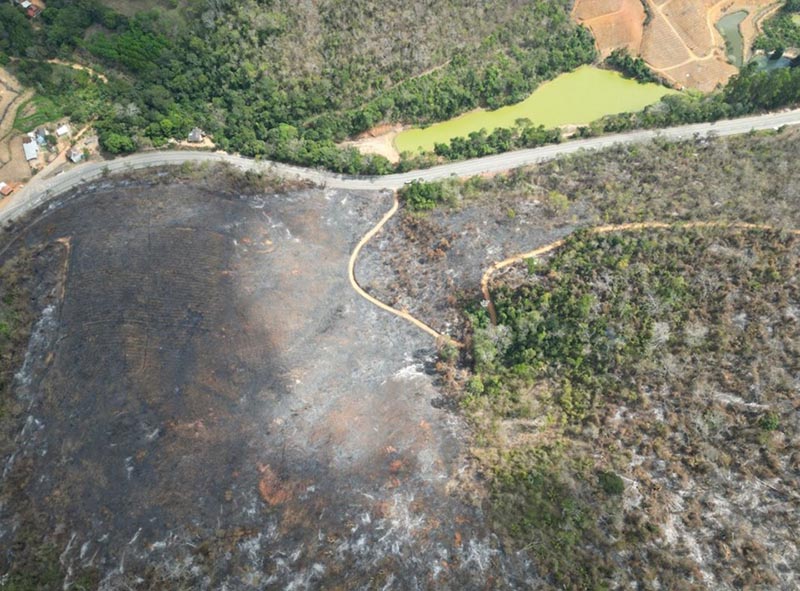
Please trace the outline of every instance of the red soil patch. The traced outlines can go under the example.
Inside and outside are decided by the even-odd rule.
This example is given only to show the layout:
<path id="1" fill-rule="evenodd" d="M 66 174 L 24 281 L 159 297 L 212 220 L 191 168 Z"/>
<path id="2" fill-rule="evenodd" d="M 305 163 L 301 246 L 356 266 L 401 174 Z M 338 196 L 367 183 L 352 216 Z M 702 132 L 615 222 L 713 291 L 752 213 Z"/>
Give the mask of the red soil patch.
<path id="1" fill-rule="evenodd" d="M 264 502 L 273 507 L 284 503 L 291 498 L 291 489 L 285 485 L 268 464 L 258 464 L 258 469 L 261 475 L 258 485 L 259 494 Z"/>
<path id="2" fill-rule="evenodd" d="M 688 49 L 681 39 L 670 26 L 665 17 L 654 17 L 648 27 L 647 33 L 643 40 L 641 51 L 641 57 L 645 59 L 651 67 L 658 70 L 676 66 L 693 58 Z"/>
<path id="3" fill-rule="evenodd" d="M 641 46 L 645 16 L 644 8 L 639 0 L 600 0 L 596 2 L 591 2 L 578 0 L 575 7 L 574 17 L 590 29 L 596 40 L 597 46 L 603 58 L 618 48 L 627 48 L 632 54 L 638 54 Z"/>

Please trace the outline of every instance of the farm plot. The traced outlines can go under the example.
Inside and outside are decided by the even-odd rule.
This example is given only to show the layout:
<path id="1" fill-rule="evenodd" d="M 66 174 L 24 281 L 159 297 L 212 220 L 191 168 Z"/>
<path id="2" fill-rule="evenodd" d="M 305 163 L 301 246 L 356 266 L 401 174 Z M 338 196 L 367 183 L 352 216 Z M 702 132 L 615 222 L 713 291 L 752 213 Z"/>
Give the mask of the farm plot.
<path id="1" fill-rule="evenodd" d="M 0 69 L 0 181 L 9 182 L 16 182 L 26 180 L 30 175 L 30 170 L 25 161 L 20 139 L 14 129 L 14 123 L 20 106 L 26 103 L 31 96 L 31 91 L 23 92 L 18 82 L 5 70 Z"/>
<path id="2" fill-rule="evenodd" d="M 714 25 L 724 16 L 737 11 L 744 11 L 748 13 L 741 26 L 745 49 L 745 61 L 749 56 L 749 48 L 758 32 L 760 23 L 782 3 L 776 0 L 737 0 L 722 2 L 714 0 L 645 0 L 638 2 L 623 0 L 577 0 L 572 14 L 574 19 L 590 29 L 595 37 L 599 52 L 604 56 L 616 48 L 625 47 L 633 54 L 639 55 L 659 74 L 682 88 L 687 87 L 708 91 L 725 82 L 738 70 L 728 62 L 724 40 Z"/>

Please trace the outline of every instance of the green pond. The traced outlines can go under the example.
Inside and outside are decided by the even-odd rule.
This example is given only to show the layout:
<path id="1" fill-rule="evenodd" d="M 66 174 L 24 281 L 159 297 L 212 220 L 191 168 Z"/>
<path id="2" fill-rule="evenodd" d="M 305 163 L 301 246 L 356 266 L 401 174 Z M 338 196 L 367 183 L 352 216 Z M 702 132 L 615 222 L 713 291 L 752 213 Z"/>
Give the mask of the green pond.
<path id="1" fill-rule="evenodd" d="M 666 94 L 677 92 L 656 84 L 642 84 L 626 78 L 615 72 L 588 66 L 584 66 L 574 71 L 560 76 L 539 86 L 527 99 L 519 103 L 492 111 L 476 110 L 447 121 L 434 124 L 426 128 L 411 129 L 400 133 L 395 139 L 395 147 L 401 152 L 431 151 L 436 143 L 447 143 L 451 138 L 467 136 L 472 132 L 486 129 L 488 133 L 499 127 L 512 127 L 517 119 L 528 118 L 535 124 L 551 128 L 566 125 L 586 125 L 606 115 L 639 110 L 658 101 Z"/>
<path id="2" fill-rule="evenodd" d="M 742 68 L 744 56 L 744 42 L 740 27 L 741 22 L 747 17 L 748 13 L 745 11 L 737 11 L 723 17 L 715 24 L 725 41 L 728 60 L 738 68 Z"/>

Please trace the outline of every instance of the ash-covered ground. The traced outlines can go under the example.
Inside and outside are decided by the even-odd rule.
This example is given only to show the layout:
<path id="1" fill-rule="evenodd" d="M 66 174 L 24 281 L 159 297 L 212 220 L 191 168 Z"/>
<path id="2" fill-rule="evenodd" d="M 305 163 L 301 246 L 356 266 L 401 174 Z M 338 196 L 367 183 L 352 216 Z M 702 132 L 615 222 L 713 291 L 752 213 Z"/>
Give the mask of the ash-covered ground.
<path id="1" fill-rule="evenodd" d="M 539 200 L 520 197 L 494 203 L 487 200 L 475 200 L 460 204 L 455 208 L 442 207 L 422 214 L 414 214 L 403 208 L 363 250 L 357 268 L 360 284 L 372 295 L 399 309 L 405 309 L 437 330 L 455 338 L 460 338 L 464 332 L 462 308 L 465 303 L 472 303 L 481 299 L 480 283 L 483 273 L 497 261 L 534 249 L 565 237 L 579 225 L 594 218 L 585 206 L 579 205 L 568 215 L 553 215 Z"/>
<path id="2" fill-rule="evenodd" d="M 226 191 L 211 180 L 189 181 L 107 179 L 62 198 L 37 218 L 0 237 L 0 263 L 26 247 L 45 254 L 34 261 L 48 288 L 36 298 L 37 318 L 23 366 L 18 369 L 2 436 L 13 443 L 0 461 L 0 583 L 42 566 L 42 556 L 51 556 L 61 584 L 89 580 L 102 589 L 486 589 L 531 587 L 536 577 L 523 556 L 505 554 L 489 531 L 480 509 L 466 500 L 466 435 L 458 416 L 433 404 L 439 394 L 428 370 L 436 350 L 429 336 L 361 299 L 348 284 L 347 259 L 354 245 L 391 205 L 390 194 L 352 193 L 308 188 L 245 196 Z"/>

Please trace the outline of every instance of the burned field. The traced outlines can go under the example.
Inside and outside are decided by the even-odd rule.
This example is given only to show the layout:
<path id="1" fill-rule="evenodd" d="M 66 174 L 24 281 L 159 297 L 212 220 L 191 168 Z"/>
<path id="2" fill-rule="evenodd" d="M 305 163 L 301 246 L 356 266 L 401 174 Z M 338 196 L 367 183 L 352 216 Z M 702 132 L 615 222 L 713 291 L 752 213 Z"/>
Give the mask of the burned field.
<path id="1" fill-rule="evenodd" d="M 441 207 L 422 214 L 402 209 L 362 251 L 355 273 L 366 291 L 465 342 L 462 356 L 437 348 L 427 335 L 358 296 L 347 279 L 348 255 L 392 203 L 391 195 L 241 183 L 214 170 L 104 180 L 70 195 L 2 236 L 0 247 L 0 549 L 1 585 L 14 589 L 60 587 L 116 589 L 628 588 L 791 588 L 796 587 L 798 326 L 798 173 L 786 157 L 800 149 L 800 133 L 786 132 L 737 138 L 630 146 L 562 159 L 505 176 L 442 184 Z M 494 327 L 480 301 L 480 276 L 492 263 L 569 236 L 548 258 L 507 266 L 490 284 L 500 325 Z M 591 227 L 657 221 L 601 235 Z"/>
<path id="2" fill-rule="evenodd" d="M 213 175 L 191 182 L 163 176 L 136 180 L 108 179 L 65 196 L 45 213 L 2 236 L 3 293 L 25 294 L 26 312 L 18 315 L 33 334 L 21 357 L 3 361 L 14 365 L 14 375 L 3 392 L 0 502 L 0 570 L 10 588 L 53 588 L 72 582 L 76 588 L 191 589 L 310 588 L 324 583 L 325 588 L 479 588 L 513 580 L 515 557 L 502 555 L 478 510 L 453 493 L 462 464 L 463 436 L 458 417 L 433 405 L 437 394 L 426 368 L 436 350 L 429 337 L 362 300 L 349 286 L 346 270 L 350 249 L 391 204 L 390 195 L 300 188 L 238 192 L 217 186 Z"/>

